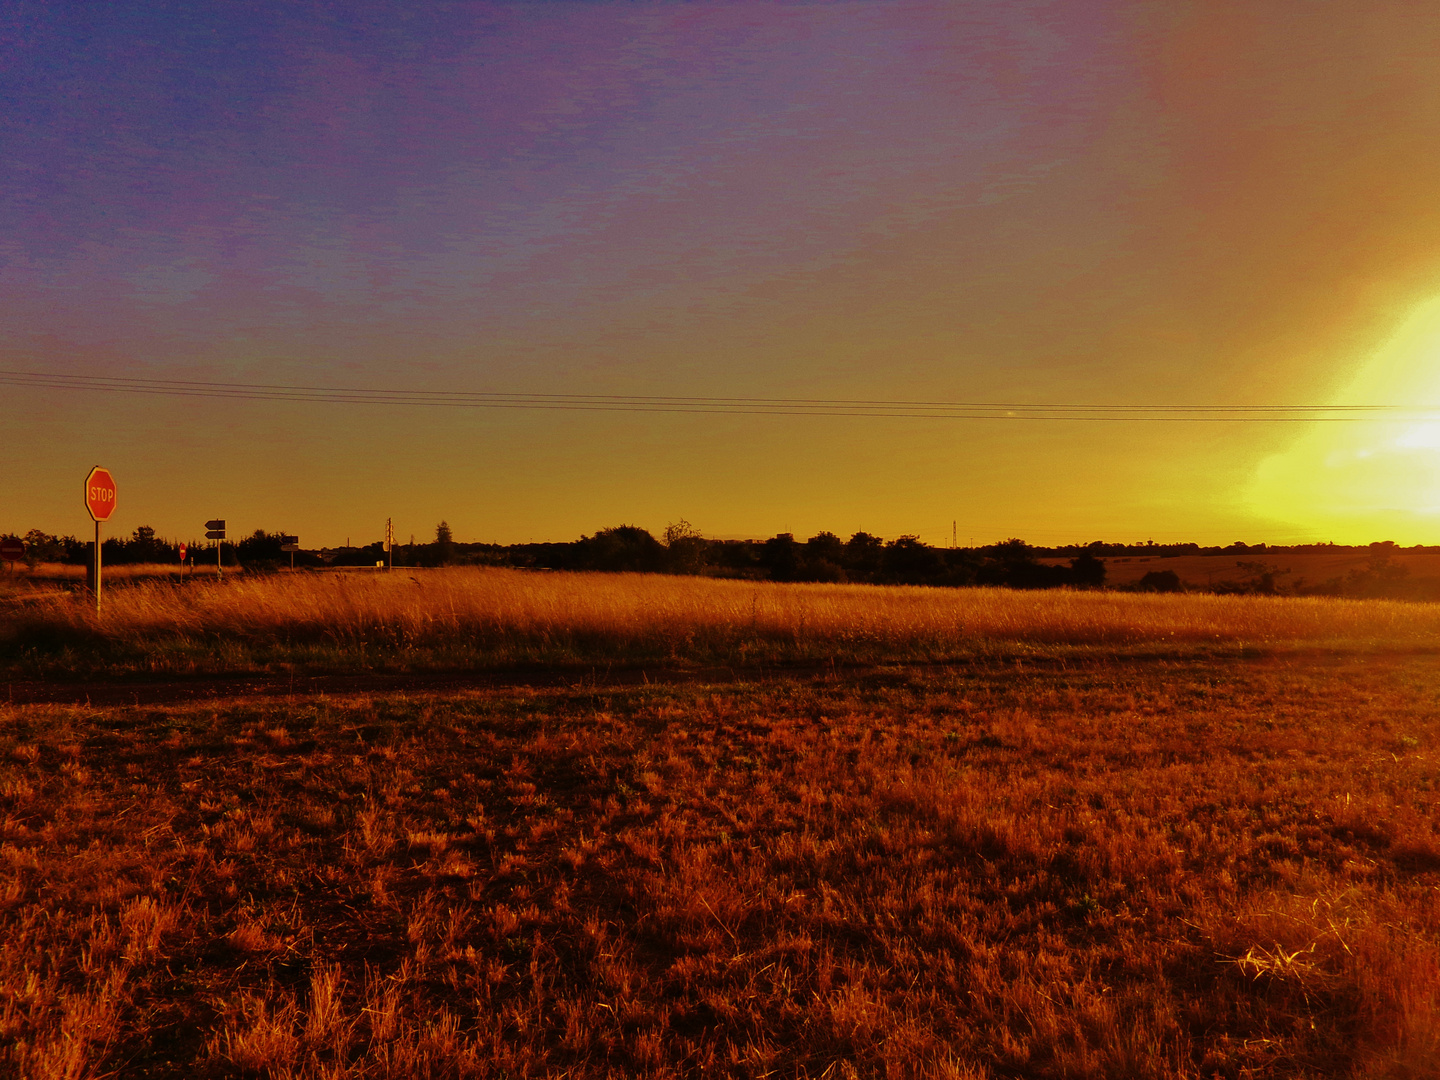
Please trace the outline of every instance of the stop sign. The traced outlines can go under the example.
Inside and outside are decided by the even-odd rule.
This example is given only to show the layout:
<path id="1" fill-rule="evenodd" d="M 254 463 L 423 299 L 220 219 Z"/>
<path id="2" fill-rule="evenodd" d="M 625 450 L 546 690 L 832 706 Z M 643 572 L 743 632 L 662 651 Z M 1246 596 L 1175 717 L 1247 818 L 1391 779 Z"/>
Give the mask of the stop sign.
<path id="1" fill-rule="evenodd" d="M 178 546 L 178 556 L 180 562 L 184 562 L 187 556 L 187 545 L 181 542 Z"/>
<path id="2" fill-rule="evenodd" d="M 98 466 L 92 469 L 85 482 L 85 505 L 92 518 L 97 522 L 107 521 L 113 513 L 116 503 L 116 484 L 111 474 L 105 469 Z"/>

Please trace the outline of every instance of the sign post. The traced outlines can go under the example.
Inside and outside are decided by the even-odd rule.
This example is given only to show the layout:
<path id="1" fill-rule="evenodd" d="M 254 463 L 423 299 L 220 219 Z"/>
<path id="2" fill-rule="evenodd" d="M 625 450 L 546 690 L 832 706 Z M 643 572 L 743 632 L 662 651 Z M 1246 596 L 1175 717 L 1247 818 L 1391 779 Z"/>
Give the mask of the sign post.
<path id="1" fill-rule="evenodd" d="M 17 538 L 8 538 L 0 542 L 0 556 L 7 564 L 7 572 L 13 568 L 13 563 L 23 558 L 25 553 L 25 543 Z"/>
<path id="2" fill-rule="evenodd" d="M 294 570 L 294 553 L 299 550 L 298 536 L 285 534 L 280 534 L 281 552 L 289 552 L 291 557 L 291 570 Z"/>
<path id="3" fill-rule="evenodd" d="M 205 523 L 206 531 L 206 538 L 216 540 L 217 560 L 217 580 L 223 576 L 221 564 L 221 550 L 223 546 L 223 541 L 226 537 L 226 519 L 213 519 Z"/>
<path id="4" fill-rule="evenodd" d="M 187 546 L 184 542 L 180 542 L 177 548 L 179 563 L 179 572 L 181 585 L 184 579 L 184 565 L 188 551 Z"/>
<path id="5" fill-rule="evenodd" d="M 112 476 L 105 468 L 95 466 L 87 476 L 84 487 L 84 500 L 86 508 L 95 523 L 93 584 L 97 615 L 101 613 L 102 595 L 102 564 L 101 523 L 112 517 L 116 504 L 117 487 Z"/>

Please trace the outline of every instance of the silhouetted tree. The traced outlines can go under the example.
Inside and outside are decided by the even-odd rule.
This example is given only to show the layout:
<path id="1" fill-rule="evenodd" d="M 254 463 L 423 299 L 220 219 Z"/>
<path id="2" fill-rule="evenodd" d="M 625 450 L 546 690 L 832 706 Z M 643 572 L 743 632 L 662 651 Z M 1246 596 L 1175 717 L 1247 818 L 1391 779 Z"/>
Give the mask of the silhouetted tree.
<path id="1" fill-rule="evenodd" d="M 843 541 L 833 533 L 827 531 L 823 531 L 811 537 L 805 542 L 806 558 L 824 559 L 839 565 L 843 562 L 845 546 Z"/>
<path id="2" fill-rule="evenodd" d="M 276 566 L 284 562 L 288 564 L 289 555 L 281 551 L 281 533 L 271 533 L 258 528 L 250 536 L 240 540 L 235 546 L 235 554 L 242 565 L 261 565 Z"/>
<path id="3" fill-rule="evenodd" d="M 630 525 L 624 525 L 601 530 L 592 537 L 584 537 L 581 541 L 585 564 L 592 569 L 615 572 L 657 572 L 665 567 L 666 550 L 646 529 Z"/>
<path id="4" fill-rule="evenodd" d="M 917 536 L 904 535 L 886 544 L 883 553 L 883 569 L 885 580 L 901 584 L 923 584 L 932 582 L 941 575 L 943 564 L 937 551 L 924 544 Z"/>
<path id="5" fill-rule="evenodd" d="M 755 578 L 767 576 L 761 561 L 763 544 L 752 540 L 712 541 L 709 546 L 709 560 L 728 575 L 749 578 Z"/>
<path id="6" fill-rule="evenodd" d="M 1138 582 L 1137 587 L 1140 591 L 1167 593 L 1183 592 L 1183 585 L 1177 573 L 1172 570 L 1148 571 Z"/>
<path id="7" fill-rule="evenodd" d="M 698 574 L 703 572 L 707 560 L 708 546 L 700 532 L 682 517 L 678 522 L 667 525 L 664 534 L 667 567 L 672 573 L 687 574 Z"/>
<path id="8" fill-rule="evenodd" d="M 797 579 L 800 563 L 797 543 L 791 533 L 782 533 L 764 542 L 760 557 L 761 564 L 772 581 L 793 581 Z"/>
<path id="9" fill-rule="evenodd" d="M 25 560 L 32 566 L 38 562 L 59 562 L 73 564 L 85 562 L 89 557 L 89 544 L 70 535 L 62 537 L 46 533 L 38 529 L 30 529 L 23 538 L 27 547 Z"/>
<path id="10" fill-rule="evenodd" d="M 843 565 L 845 546 L 838 536 L 829 532 L 820 532 L 805 542 L 801 554 L 801 563 L 798 574 L 799 579 L 820 582 L 841 582 L 848 579 Z"/>
<path id="11" fill-rule="evenodd" d="M 982 558 L 971 549 L 955 548 L 957 549 L 939 549 L 937 552 L 945 567 L 942 583 L 952 587 L 963 587 L 976 584 L 983 562 Z"/>
<path id="12" fill-rule="evenodd" d="M 980 549 L 985 559 L 975 574 L 979 584 L 1005 586 L 1015 588 L 1037 588 L 1037 565 L 1033 551 L 1026 542 L 1018 538 L 1010 538 Z"/>
<path id="13" fill-rule="evenodd" d="M 1082 588 L 1098 588 L 1104 585 L 1106 577 L 1106 565 L 1102 560 L 1090 554 L 1086 553 L 1070 560 L 1070 576 L 1072 585 Z"/>
<path id="14" fill-rule="evenodd" d="M 1018 538 L 1010 538 L 992 545 L 985 549 L 987 555 L 1001 565 L 1007 567 L 1015 567 L 1035 562 L 1034 552 L 1026 542 Z"/>
<path id="15" fill-rule="evenodd" d="M 175 557 L 174 546 L 156 538 L 154 529 L 148 526 L 141 526 L 129 537 L 111 537 L 103 541 L 104 556 L 107 562 L 114 564 L 129 564 L 167 562 Z"/>
<path id="16" fill-rule="evenodd" d="M 882 568 L 884 542 L 880 538 L 859 530 L 845 544 L 842 564 L 852 580 L 874 580 Z"/>
<path id="17" fill-rule="evenodd" d="M 454 546 L 453 535 L 450 527 L 446 521 L 442 520 L 437 526 L 436 530 L 435 551 L 435 560 L 438 565 L 447 565 L 454 559 Z"/>
<path id="18" fill-rule="evenodd" d="M 164 559 L 168 562 L 169 555 L 168 546 L 157 540 L 154 528 L 146 525 L 137 528 L 133 535 L 132 543 L 137 562 L 157 562 Z"/>

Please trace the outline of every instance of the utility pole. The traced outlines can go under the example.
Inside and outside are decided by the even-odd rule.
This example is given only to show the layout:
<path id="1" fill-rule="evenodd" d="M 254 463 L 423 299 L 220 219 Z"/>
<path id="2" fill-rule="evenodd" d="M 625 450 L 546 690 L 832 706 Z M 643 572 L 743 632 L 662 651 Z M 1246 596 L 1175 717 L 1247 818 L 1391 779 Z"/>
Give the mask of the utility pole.
<path id="1" fill-rule="evenodd" d="M 386 528 L 385 549 L 388 560 L 387 570 L 393 570 L 393 559 L 394 537 L 391 517 L 387 519 Z"/>
<path id="2" fill-rule="evenodd" d="M 957 521 L 952 519 L 952 550 L 957 547 Z"/>

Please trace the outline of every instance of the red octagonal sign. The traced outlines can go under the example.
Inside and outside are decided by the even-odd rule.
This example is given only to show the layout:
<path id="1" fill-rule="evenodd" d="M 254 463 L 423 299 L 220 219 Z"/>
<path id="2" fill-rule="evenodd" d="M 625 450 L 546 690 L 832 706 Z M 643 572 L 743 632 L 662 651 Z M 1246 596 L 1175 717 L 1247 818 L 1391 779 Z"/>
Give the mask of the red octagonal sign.
<path id="1" fill-rule="evenodd" d="M 98 522 L 108 520 L 114 511 L 116 503 L 116 484 L 108 470 L 97 466 L 89 474 L 85 483 L 85 505 L 92 518 Z"/>

